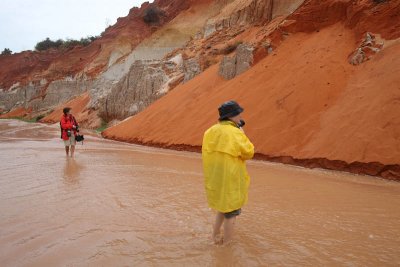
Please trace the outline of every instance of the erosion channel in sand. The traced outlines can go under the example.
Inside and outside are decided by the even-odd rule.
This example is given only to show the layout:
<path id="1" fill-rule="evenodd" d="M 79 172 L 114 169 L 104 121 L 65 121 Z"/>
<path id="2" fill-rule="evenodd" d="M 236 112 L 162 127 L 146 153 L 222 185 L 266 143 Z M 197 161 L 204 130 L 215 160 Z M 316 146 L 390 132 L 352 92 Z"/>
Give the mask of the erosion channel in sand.
<path id="1" fill-rule="evenodd" d="M 400 262 L 400 209 L 400 183 L 377 178 L 302 168 L 258 161 L 250 161 L 248 165 L 251 181 L 248 204 L 238 218 L 235 241 L 231 246 L 221 247 L 212 245 L 209 238 L 214 214 L 206 205 L 200 155 L 196 153 L 171 151 L 121 143 L 88 136 L 83 146 L 78 145 L 75 159 L 66 158 L 57 126 L 52 126 L 9 120 L 0 120 L 0 261 L 2 266 L 284 266 L 398 266 Z"/>

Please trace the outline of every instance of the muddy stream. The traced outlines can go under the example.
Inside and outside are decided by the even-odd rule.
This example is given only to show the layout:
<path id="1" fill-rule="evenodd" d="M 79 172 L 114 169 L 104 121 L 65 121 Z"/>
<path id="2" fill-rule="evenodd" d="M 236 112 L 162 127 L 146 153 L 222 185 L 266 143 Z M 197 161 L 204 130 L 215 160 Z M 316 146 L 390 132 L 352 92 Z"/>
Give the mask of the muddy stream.
<path id="1" fill-rule="evenodd" d="M 57 126 L 42 125 L 9 120 L 0 120 L 0 266 L 400 266 L 400 183 L 372 177 L 320 170 L 313 170 L 259 161 L 250 161 L 247 166 L 252 179 L 249 194 L 249 202 L 237 220 L 235 241 L 229 246 L 214 246 L 210 238 L 214 212 L 207 207 L 203 185 L 201 158 L 199 154 L 158 149 L 110 141 L 88 135 L 83 145 L 77 145 L 75 159 L 66 158 Z"/>

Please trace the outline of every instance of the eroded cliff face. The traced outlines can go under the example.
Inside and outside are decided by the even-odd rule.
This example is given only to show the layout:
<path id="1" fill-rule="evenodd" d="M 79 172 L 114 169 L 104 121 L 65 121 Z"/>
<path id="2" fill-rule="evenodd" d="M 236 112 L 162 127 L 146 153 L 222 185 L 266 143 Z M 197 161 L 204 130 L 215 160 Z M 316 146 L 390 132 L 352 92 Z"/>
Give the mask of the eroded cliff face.
<path id="1" fill-rule="evenodd" d="M 219 74 L 227 80 L 232 79 L 238 75 L 248 70 L 252 66 L 253 62 L 253 52 L 254 48 L 248 45 L 240 44 L 236 49 L 235 55 L 231 56 L 224 56 L 220 64 Z"/>
<path id="2" fill-rule="evenodd" d="M 271 20 L 272 16 L 272 12 L 273 0 L 236 0 L 232 1 L 225 6 L 218 15 L 208 21 L 205 27 L 204 36 L 206 37 L 216 31 L 224 28 L 228 28 L 240 25 L 245 25 L 267 21 Z"/>
<path id="3" fill-rule="evenodd" d="M 23 86 L 15 86 L 16 88 L 9 91 L 4 91 L 0 92 L 0 108 L 4 110 L 9 110 L 15 108 L 15 106 L 27 109 L 31 109 L 35 114 L 40 113 L 46 113 L 62 103 L 64 103 L 76 96 L 88 91 L 91 88 L 92 82 L 91 80 L 81 79 L 66 78 L 62 80 L 58 80 L 48 83 L 45 79 L 37 83 L 31 82 L 27 85 Z"/>
<path id="4" fill-rule="evenodd" d="M 186 46 L 180 49 L 175 53 L 182 53 L 187 60 L 188 64 L 193 67 L 187 69 L 196 70 L 185 74 L 185 83 L 215 63 L 222 61 L 220 68 L 220 74 L 226 79 L 231 79 L 250 68 L 254 62 L 254 58 L 253 51 L 262 45 L 267 51 L 272 49 L 271 44 L 262 40 L 250 40 L 245 36 L 256 27 L 269 25 L 272 19 L 278 17 L 282 19 L 286 17 L 305 1 L 296 1 L 250 0 L 227 0 L 225 1 L 219 1 L 223 6 L 219 13 L 207 20 L 205 25 Z M 276 29 L 277 23 L 268 30 L 269 32 Z M 250 42 L 243 44 L 241 43 L 246 39 Z"/>
<path id="5" fill-rule="evenodd" d="M 77 47 L 65 51 L 25 52 L 0 58 L 0 112 L 6 112 L 21 107 L 28 110 L 33 110 L 35 115 L 39 113 L 45 114 L 59 105 L 87 91 L 91 92 L 88 108 L 98 110 L 105 121 L 114 118 L 123 119 L 141 110 L 181 82 L 186 82 L 190 80 L 226 55 L 226 49 L 222 48 L 215 54 L 215 48 L 209 53 L 204 54 L 204 45 L 217 47 L 255 24 L 267 23 L 273 16 L 273 0 L 221 0 L 183 1 L 159 0 L 151 4 L 145 3 L 139 8 L 133 8 L 127 17 L 118 19 L 117 23 L 105 30 L 101 37 L 86 47 Z M 175 69 L 173 74 L 159 66 L 159 75 L 164 77 L 161 82 L 153 87 L 154 92 L 148 95 L 148 89 L 142 89 L 141 85 L 130 87 L 132 83 L 126 88 L 130 88 L 126 93 L 135 95 L 132 99 L 141 99 L 122 107 L 118 103 L 119 96 L 113 95 L 122 93 L 118 89 L 132 74 L 131 69 L 139 60 L 146 70 L 154 69 L 154 60 L 159 61 L 160 66 L 167 65 L 170 60 L 182 56 L 182 68 Z M 155 19 L 146 17 L 149 9 L 157 11 Z M 152 75 L 143 75 L 142 79 L 152 79 Z M 280 13 L 284 10 L 284 5 L 280 4 Z M 140 84 L 148 84 L 152 82 L 148 80 Z M 131 111 L 121 111 L 126 108 Z M 60 96 L 56 96 L 58 89 Z"/>
<path id="6" fill-rule="evenodd" d="M 204 42 L 207 38 L 207 28 L 210 24 L 210 20 L 215 22 L 223 13 L 229 20 L 230 16 L 252 18 L 247 21 L 243 19 L 237 20 L 238 29 L 236 31 L 240 33 L 255 23 L 267 22 L 270 15 L 265 17 L 259 14 L 256 20 L 254 14 L 262 13 L 269 8 L 268 14 L 271 14 L 271 1 L 246 1 L 242 3 L 238 1 L 213 1 L 203 3 L 199 2 L 178 15 L 161 29 L 145 40 L 121 61 L 109 67 L 94 84 L 91 94 L 92 99 L 90 107 L 99 110 L 101 117 L 107 121 L 116 119 L 121 120 L 142 110 L 181 82 L 188 82 L 218 60 L 219 55 L 203 56 L 204 46 L 200 45 L 190 53 L 190 44 L 194 42 Z M 128 87 L 126 82 L 133 73 L 137 72 L 141 73 L 136 62 L 146 70 L 157 70 L 156 80 L 159 82 L 154 83 L 154 73 L 147 73 L 134 77 L 139 80 L 136 86 L 131 83 Z M 251 63 L 245 63 L 238 60 L 238 74 L 249 68 Z M 177 59 L 176 66 L 172 70 L 167 68 Z M 130 100 L 122 102 L 127 104 L 121 105 L 122 95 Z M 234 3 L 235 8 L 226 8 Z M 228 38 L 229 34 L 221 34 Z M 229 31 L 233 27 L 226 27 Z"/>
<path id="7" fill-rule="evenodd" d="M 131 67 L 127 75 L 126 75 L 117 83 L 112 87 L 111 91 L 100 105 L 100 116 L 109 121 L 116 119 L 122 120 L 139 112 L 163 95 L 168 90 L 163 90 L 163 86 L 165 86 L 169 78 L 164 70 L 166 68 L 165 63 L 157 60 L 151 61 L 143 61 L 137 60 Z"/>
<path id="8" fill-rule="evenodd" d="M 88 88 L 87 84 L 101 84 L 99 78 L 103 72 L 119 62 L 124 60 L 140 43 L 173 19 L 184 10 L 191 8 L 191 1 L 178 0 L 174 1 L 156 0 L 153 4 L 145 3 L 139 8 L 132 8 L 127 17 L 119 18 L 116 24 L 106 29 L 100 38 L 85 47 L 78 46 L 67 50 L 49 50 L 42 52 L 27 51 L 7 56 L 0 56 L 0 112 L 6 112 L 19 107 L 36 110 L 46 106 L 48 110 L 92 88 Z M 149 9 L 157 10 L 156 17 L 146 20 Z M 53 93 L 59 89 L 61 97 L 55 97 Z M 41 99 L 44 103 L 39 103 Z M 123 72 L 120 77 L 124 76 Z M 107 87 L 107 80 L 105 86 Z"/>
<path id="9" fill-rule="evenodd" d="M 175 51 L 183 47 L 196 33 L 202 29 L 207 19 L 217 14 L 222 7 L 220 4 L 213 1 L 197 1 L 193 6 L 181 12 L 172 20 L 157 31 L 147 38 L 128 55 L 124 58 L 110 67 L 104 72 L 99 77 L 90 91 L 91 98 L 90 107 L 99 111 L 103 119 L 107 121 L 114 120 L 121 120 L 142 110 L 154 101 L 175 87 L 179 83 L 190 79 L 202 71 L 198 66 L 196 71 L 196 61 L 192 59 L 184 60 L 181 53 Z M 121 107 L 119 101 L 124 93 L 129 100 Z M 135 81 L 130 83 L 126 86 L 126 81 Z M 128 77 L 134 77 L 132 80 Z"/>
<path id="10" fill-rule="evenodd" d="M 398 115 L 400 111 L 396 99 L 400 98 L 398 69 L 400 65 L 396 60 L 400 51 L 398 31 L 400 20 L 391 20 L 400 14 L 400 1 L 388 1 L 381 3 L 370 1 L 315 1 L 309 0 L 286 17 L 279 16 L 259 24 L 223 28 L 203 37 L 194 38 L 187 46 L 179 51 L 186 58 L 197 58 L 203 72 L 184 84 L 177 87 L 171 92 L 134 117 L 106 130 L 104 136 L 114 139 L 143 144 L 199 151 L 203 132 L 218 118 L 217 107 L 226 100 L 237 99 L 245 108 L 245 116 L 248 126 L 245 130 L 255 145 L 258 158 L 311 167 L 320 167 L 381 176 L 390 179 L 400 179 L 400 147 Z M 253 48 L 253 62 L 248 70 L 241 74 L 236 73 L 237 61 L 242 45 Z M 354 65 L 353 56 L 360 48 L 366 56 Z M 218 63 L 209 68 L 207 62 Z M 376 18 L 370 18 L 371 14 L 376 14 Z"/>
<path id="11" fill-rule="evenodd" d="M 396 0 L 389 1 L 359 0 L 354 1 L 348 0 L 336 1 L 338 0 L 317 1 L 307 0 L 303 5 L 287 18 L 287 24 L 281 28 L 289 32 L 313 32 L 338 22 L 344 23 L 349 28 L 356 34 L 356 38 L 361 38 L 361 36 L 367 32 L 378 33 L 385 39 L 389 40 L 398 38 L 400 34 L 398 23 L 400 16 L 399 10 L 400 6 L 400 2 Z"/>

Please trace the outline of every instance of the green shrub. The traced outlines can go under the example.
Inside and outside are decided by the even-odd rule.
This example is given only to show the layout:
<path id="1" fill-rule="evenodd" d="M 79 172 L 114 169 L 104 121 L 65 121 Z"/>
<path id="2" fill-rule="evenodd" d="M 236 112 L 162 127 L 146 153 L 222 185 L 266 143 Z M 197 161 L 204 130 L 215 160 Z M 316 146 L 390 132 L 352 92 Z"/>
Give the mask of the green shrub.
<path id="1" fill-rule="evenodd" d="M 36 117 L 35 120 L 37 122 L 41 120 L 41 119 L 45 117 L 45 115 L 40 115 Z"/>
<path id="2" fill-rule="evenodd" d="M 61 46 L 63 42 L 61 39 L 60 39 L 56 41 L 49 40 L 51 39 L 47 37 L 46 39 L 42 41 L 37 43 L 35 46 L 35 50 L 39 51 L 43 51 L 52 48 L 57 48 Z"/>
<path id="3" fill-rule="evenodd" d="M 144 12 L 143 21 L 147 24 L 158 24 L 164 14 L 163 11 L 154 6 L 149 6 Z"/>
<path id="4" fill-rule="evenodd" d="M 12 53 L 12 52 L 9 48 L 5 48 L 1 53 L 1 55 L 11 55 Z"/>
<path id="5" fill-rule="evenodd" d="M 59 39 L 56 41 L 54 41 L 48 38 L 48 37 L 44 40 L 40 42 L 38 42 L 35 46 L 35 50 L 40 51 L 44 51 L 52 48 L 55 49 L 69 49 L 79 45 L 83 46 L 87 46 L 88 45 L 95 40 L 99 38 L 99 36 L 89 36 L 85 38 L 81 38 L 80 40 L 71 39 L 67 39 L 66 41 Z"/>
<path id="6" fill-rule="evenodd" d="M 106 129 L 108 125 L 107 122 L 103 121 L 102 120 L 101 126 L 96 129 L 96 132 L 100 133 Z"/>

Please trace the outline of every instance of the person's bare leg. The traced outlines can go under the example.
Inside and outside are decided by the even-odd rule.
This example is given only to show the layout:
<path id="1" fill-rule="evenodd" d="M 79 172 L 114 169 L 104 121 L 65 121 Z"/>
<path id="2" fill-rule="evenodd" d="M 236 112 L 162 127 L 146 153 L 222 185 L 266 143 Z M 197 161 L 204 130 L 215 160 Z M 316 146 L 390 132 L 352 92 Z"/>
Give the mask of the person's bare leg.
<path id="1" fill-rule="evenodd" d="M 69 154 L 69 146 L 65 146 L 66 155 L 68 158 Z"/>
<path id="2" fill-rule="evenodd" d="M 74 157 L 75 146 L 73 144 L 71 147 L 71 157 Z"/>
<path id="3" fill-rule="evenodd" d="M 234 228 L 236 220 L 236 216 L 228 219 L 225 219 L 224 224 L 224 244 L 227 244 L 231 242 L 233 238 Z"/>
<path id="4" fill-rule="evenodd" d="M 223 241 L 220 236 L 220 230 L 222 225 L 224 221 L 224 214 L 220 212 L 217 212 L 215 221 L 213 229 L 213 235 L 212 233 L 213 240 L 215 244 L 222 244 Z"/>

